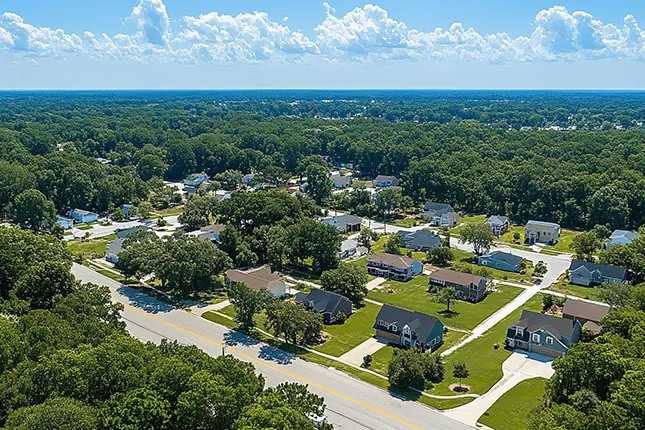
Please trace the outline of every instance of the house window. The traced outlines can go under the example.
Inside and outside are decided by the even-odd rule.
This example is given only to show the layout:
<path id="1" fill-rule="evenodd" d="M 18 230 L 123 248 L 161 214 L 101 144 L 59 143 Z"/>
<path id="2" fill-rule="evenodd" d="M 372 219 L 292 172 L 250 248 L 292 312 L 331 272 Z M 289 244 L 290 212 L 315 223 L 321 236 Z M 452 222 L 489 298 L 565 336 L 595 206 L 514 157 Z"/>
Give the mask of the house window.
<path id="1" fill-rule="evenodd" d="M 523 328 L 521 327 L 516 327 L 516 335 L 519 336 L 523 336 Z"/>
<path id="2" fill-rule="evenodd" d="M 384 326 L 384 327 L 388 325 L 386 322 L 382 320 L 378 320 L 377 323 L 380 326 Z"/>
<path id="3" fill-rule="evenodd" d="M 553 338 L 549 336 L 547 336 L 546 339 L 546 343 L 550 345 L 554 344 L 553 343 Z"/>
<path id="4" fill-rule="evenodd" d="M 390 326 L 391 330 L 396 333 L 398 331 L 398 327 L 394 324 Z"/>
<path id="5" fill-rule="evenodd" d="M 540 342 L 540 335 L 538 334 L 533 334 L 532 338 L 533 342 L 538 343 Z"/>

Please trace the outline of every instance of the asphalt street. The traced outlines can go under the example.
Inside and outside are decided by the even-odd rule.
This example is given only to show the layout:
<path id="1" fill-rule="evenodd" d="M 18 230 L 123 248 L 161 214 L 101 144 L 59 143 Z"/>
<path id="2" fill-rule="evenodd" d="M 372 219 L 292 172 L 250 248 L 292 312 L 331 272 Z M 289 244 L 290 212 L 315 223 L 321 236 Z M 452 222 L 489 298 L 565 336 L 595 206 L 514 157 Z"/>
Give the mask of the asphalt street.
<path id="1" fill-rule="evenodd" d="M 138 339 L 157 343 L 164 338 L 178 341 L 188 345 L 195 345 L 210 355 L 231 354 L 240 359 L 254 364 L 257 372 L 264 376 L 268 385 L 272 386 L 286 381 L 307 384 L 311 391 L 324 397 L 328 406 L 326 414 L 330 422 L 338 429 L 369 429 L 373 430 L 412 429 L 445 429 L 460 430 L 473 428 L 417 402 L 398 397 L 333 369 L 305 361 L 283 351 L 179 309 L 170 306 L 136 290 L 125 286 L 82 265 L 74 264 L 72 271 L 78 280 L 109 286 L 113 300 L 125 304 L 123 318 L 130 333 Z"/>

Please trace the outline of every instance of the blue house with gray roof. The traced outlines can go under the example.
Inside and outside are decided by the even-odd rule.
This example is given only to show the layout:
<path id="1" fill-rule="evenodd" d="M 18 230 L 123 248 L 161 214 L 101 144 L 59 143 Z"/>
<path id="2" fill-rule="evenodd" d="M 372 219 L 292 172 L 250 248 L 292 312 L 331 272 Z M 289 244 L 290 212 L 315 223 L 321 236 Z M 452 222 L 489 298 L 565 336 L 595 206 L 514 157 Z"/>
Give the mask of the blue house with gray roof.
<path id="1" fill-rule="evenodd" d="M 520 272 L 524 267 L 523 259 L 510 253 L 499 251 L 494 251 L 478 257 L 478 264 L 484 266 L 511 272 Z"/>
<path id="2" fill-rule="evenodd" d="M 611 235 L 605 245 L 606 250 L 612 246 L 619 244 L 625 246 L 629 244 L 634 240 L 641 236 L 639 234 L 633 231 L 621 230 L 615 230 Z"/>
<path id="3" fill-rule="evenodd" d="M 401 230 L 397 232 L 401 238 L 401 242 L 403 247 L 416 251 L 420 251 L 425 252 L 433 248 L 441 245 L 441 239 L 434 232 L 426 230 L 409 231 Z"/>
<path id="4" fill-rule="evenodd" d="M 600 264 L 579 260 L 573 260 L 570 265 L 569 270 L 569 274 L 570 282 L 574 284 L 586 286 L 602 284 L 608 282 L 615 282 L 624 283 L 627 279 L 627 269 L 622 267 Z"/>
<path id="5" fill-rule="evenodd" d="M 69 215 L 74 221 L 82 223 L 87 223 L 97 221 L 99 217 L 99 215 L 95 213 L 86 210 L 80 209 L 72 209 L 69 213 Z"/>
<path id="6" fill-rule="evenodd" d="M 520 320 L 512 323 L 508 326 L 506 338 L 507 347 L 514 349 L 520 349 L 525 351 L 553 357 L 559 357 L 564 356 L 570 347 L 575 343 L 579 341 L 581 333 L 581 328 L 580 321 L 561 318 L 550 315 L 524 310 L 523 311 Z"/>

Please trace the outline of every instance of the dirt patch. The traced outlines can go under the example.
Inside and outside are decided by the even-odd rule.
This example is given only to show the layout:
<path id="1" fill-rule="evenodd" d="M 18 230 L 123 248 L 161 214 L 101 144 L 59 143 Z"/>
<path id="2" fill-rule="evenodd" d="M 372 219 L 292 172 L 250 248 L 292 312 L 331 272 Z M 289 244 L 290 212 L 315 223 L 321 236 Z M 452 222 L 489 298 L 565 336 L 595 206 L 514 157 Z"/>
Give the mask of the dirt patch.
<path id="1" fill-rule="evenodd" d="M 460 384 L 450 384 L 449 387 L 450 390 L 459 393 L 465 393 L 469 391 L 471 387 L 469 385 L 463 384 L 462 383 L 460 387 Z"/>

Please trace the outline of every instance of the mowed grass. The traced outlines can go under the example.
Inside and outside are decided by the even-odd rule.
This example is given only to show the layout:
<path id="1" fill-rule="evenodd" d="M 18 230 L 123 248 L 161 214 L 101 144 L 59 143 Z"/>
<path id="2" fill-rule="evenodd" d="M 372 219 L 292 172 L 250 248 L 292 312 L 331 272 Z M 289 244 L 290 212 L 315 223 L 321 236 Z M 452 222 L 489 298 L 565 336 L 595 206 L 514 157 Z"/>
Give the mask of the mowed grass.
<path id="1" fill-rule="evenodd" d="M 510 229 L 499 238 L 497 240 L 501 242 L 506 242 L 506 243 L 522 245 L 524 242 L 524 237 L 525 227 L 523 226 L 514 225 L 509 228 Z M 520 239 L 516 242 L 513 237 L 516 232 L 520 234 Z"/>
<path id="2" fill-rule="evenodd" d="M 547 380 L 542 378 L 533 378 L 521 382 L 506 393 L 494 403 L 492 407 L 487 410 L 479 420 L 479 422 L 496 430 L 528 430 L 529 418 L 533 411 L 542 405 Z"/>
<path id="3" fill-rule="evenodd" d="M 85 240 L 77 239 L 66 241 L 67 249 L 71 252 L 73 256 L 83 258 L 90 258 L 94 255 L 100 258 L 103 257 L 107 249 L 109 242 L 116 238 L 116 234 L 111 234 L 111 235 L 99 238 Z"/>
<path id="4" fill-rule="evenodd" d="M 522 292 L 522 288 L 509 286 L 499 286 L 499 291 L 491 292 L 482 302 L 474 303 L 456 300 L 450 305 L 451 314 L 445 313 L 446 305 L 432 301 L 435 296 L 428 292 L 428 277 L 421 275 L 407 282 L 388 281 L 379 288 L 373 290 L 368 293 L 368 298 L 382 303 L 386 303 L 403 308 L 424 313 L 435 316 L 441 320 L 446 326 L 453 327 L 460 329 L 471 330 Z M 389 293 L 390 288 L 394 293 Z"/>
<path id="5" fill-rule="evenodd" d="M 569 230 L 561 230 L 558 242 L 553 246 L 549 246 L 545 249 L 552 250 L 563 252 L 571 253 L 575 252 L 570 248 L 572 242 L 574 238 L 580 234 L 580 232 L 576 232 Z"/>
<path id="6" fill-rule="evenodd" d="M 549 290 L 565 294 L 569 296 L 579 297 L 581 298 L 598 301 L 601 301 L 600 295 L 602 288 L 597 286 L 589 287 L 571 284 L 567 278 L 563 278 L 558 282 L 550 286 L 547 290 L 547 293 Z"/>
<path id="7" fill-rule="evenodd" d="M 323 330 L 332 337 L 322 344 L 315 347 L 312 349 L 337 357 L 349 351 L 373 336 L 374 332 L 373 327 L 376 317 L 380 310 L 381 306 L 371 303 L 365 303 L 363 307 L 357 310 L 341 325 L 338 324 L 325 326 Z"/>
<path id="8" fill-rule="evenodd" d="M 444 395 L 456 394 L 448 388 L 452 384 L 459 383 L 458 379 L 452 376 L 453 365 L 457 363 L 465 363 L 469 371 L 470 376 L 462 381 L 465 385 L 471 386 L 470 393 L 483 394 L 503 377 L 502 364 L 513 352 L 504 348 L 505 339 L 508 325 L 519 319 L 523 309 L 539 312 L 542 307 L 542 296 L 538 294 L 532 298 L 521 308 L 512 313 L 493 327 L 482 336 L 463 346 L 451 354 L 445 357 L 445 364 L 446 372 L 444 380 L 428 392 L 433 394 Z M 495 343 L 499 344 L 499 349 L 494 348 Z"/>

